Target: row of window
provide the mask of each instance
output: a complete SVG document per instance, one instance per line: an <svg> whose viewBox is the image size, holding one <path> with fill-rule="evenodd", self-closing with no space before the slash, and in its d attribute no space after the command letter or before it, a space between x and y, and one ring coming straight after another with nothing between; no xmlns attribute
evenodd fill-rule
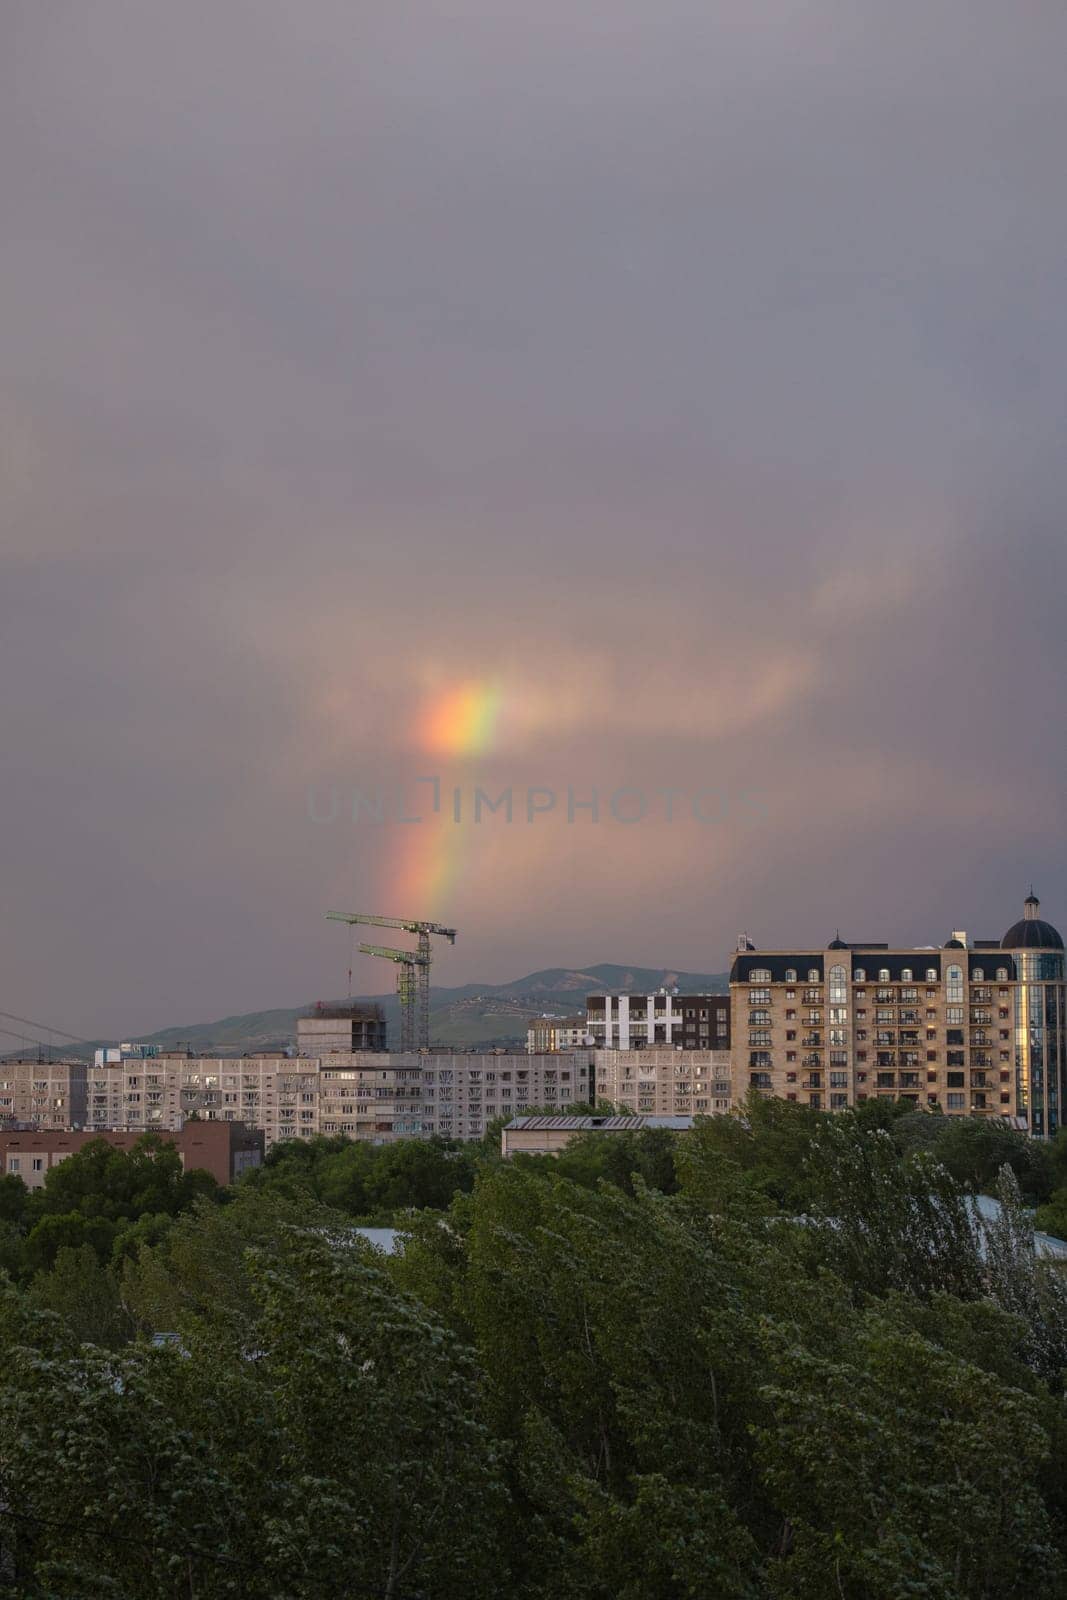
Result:
<svg viewBox="0 0 1067 1600"><path fill-rule="evenodd" d="M877 982L887 984L891 982L910 983L916 981L913 968L902 968L898 979L893 979L889 968L880 968L877 974ZM844 966L836 965L830 968L828 980L832 989L836 984L841 990L843 999L847 976ZM773 981L771 969L753 969L748 975L749 984L765 984ZM940 977L938 969L930 966L925 972L925 982L938 984ZM1009 970L1004 966L995 969L995 981L1003 983L1009 981ZM819 969L813 968L808 971L806 981L810 984L820 984L822 980ZM869 980L866 969L856 968L853 973L853 981L860 984ZM975 967L971 974L971 982L985 982L986 976L984 968ZM797 970L791 968L785 970L784 983L795 983L799 981ZM962 979L962 969L957 966L950 966L947 970L947 976L950 982L954 975Z"/></svg>

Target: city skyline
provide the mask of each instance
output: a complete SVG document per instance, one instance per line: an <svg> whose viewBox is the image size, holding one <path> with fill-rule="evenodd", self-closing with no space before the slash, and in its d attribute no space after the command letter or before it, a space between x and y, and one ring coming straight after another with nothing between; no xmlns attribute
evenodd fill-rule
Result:
<svg viewBox="0 0 1067 1600"><path fill-rule="evenodd" d="M980 3L818 4L757 17L751 5L544 4L524 17L476 1L360 12L339 0L138 9L107 0L62 20L16 0L0 25L0 168L8 204L0 426L0 737L5 758L0 1006L89 1037L119 1036L343 992L351 947L327 907L447 919L460 938L435 958L434 983L503 982L540 967L618 961L722 971L742 929L766 949L878 935L906 947L944 940L954 926L995 938L1033 881L1054 923L1067 917L1059 690L1065 675L1062 415L1067 227L1058 199L1067 18ZM434 776L442 804L419 824L351 818L352 791L401 788ZM612 816L612 794L724 796L725 816ZM515 792L516 817L470 815L475 789ZM360 959L355 992L383 993L390 975ZM320 819L331 790L346 797L337 821ZM602 814L566 813L597 789ZM557 797L526 821L531 789Z"/></svg>

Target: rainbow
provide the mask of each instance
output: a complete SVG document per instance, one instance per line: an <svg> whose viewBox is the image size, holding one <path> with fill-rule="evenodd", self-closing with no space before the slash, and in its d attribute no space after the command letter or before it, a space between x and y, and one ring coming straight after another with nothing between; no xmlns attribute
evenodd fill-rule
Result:
<svg viewBox="0 0 1067 1600"><path fill-rule="evenodd" d="M439 812L433 813L430 785L420 785L421 798L415 810L423 817L420 824L396 825L389 830L392 836L383 901L410 909L404 915L449 920L451 898L465 867L469 866L471 830L467 816L457 825L453 813L452 785L461 777L456 770L431 772L441 779ZM452 762L489 751L497 737L504 696L496 683L470 680L435 692L425 703L414 720L412 744L419 755ZM465 785L464 804L470 804L470 788Z"/></svg>
<svg viewBox="0 0 1067 1600"><path fill-rule="evenodd" d="M498 686L471 681L441 692L428 702L416 723L416 743L420 752L454 758L465 755L480 753L490 748L501 708L502 694Z"/></svg>

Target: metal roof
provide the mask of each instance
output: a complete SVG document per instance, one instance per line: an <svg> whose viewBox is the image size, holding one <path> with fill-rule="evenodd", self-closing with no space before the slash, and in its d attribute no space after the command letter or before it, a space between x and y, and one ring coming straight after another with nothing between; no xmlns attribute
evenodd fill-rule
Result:
<svg viewBox="0 0 1067 1600"><path fill-rule="evenodd" d="M694 1120L692 1116L642 1115L634 1116L616 1115L599 1117L593 1116L540 1115L515 1118L506 1125L506 1130L547 1131L640 1131L646 1128L666 1128L677 1131L685 1131L691 1128Z"/></svg>

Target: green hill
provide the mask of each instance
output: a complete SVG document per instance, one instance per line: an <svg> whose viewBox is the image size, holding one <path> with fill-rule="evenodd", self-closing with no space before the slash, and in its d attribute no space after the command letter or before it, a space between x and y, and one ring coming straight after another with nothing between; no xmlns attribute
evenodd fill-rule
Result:
<svg viewBox="0 0 1067 1600"><path fill-rule="evenodd" d="M724 993L728 990L728 973L706 974L607 963L583 968L548 968L507 983L495 985L475 984L431 989L431 1041L452 1048L524 1045L530 1020L545 1013L561 1015L584 1013L586 994L600 990L627 990L649 994L666 985L682 992ZM310 1008L306 1005L234 1015L213 1021L167 1027L132 1041L168 1049L187 1048L198 1054L241 1054L288 1047L295 1038L296 1019ZM395 1044L400 1031L396 992L360 998L383 1005L391 1044ZM91 1054L92 1042L74 1054Z"/></svg>

